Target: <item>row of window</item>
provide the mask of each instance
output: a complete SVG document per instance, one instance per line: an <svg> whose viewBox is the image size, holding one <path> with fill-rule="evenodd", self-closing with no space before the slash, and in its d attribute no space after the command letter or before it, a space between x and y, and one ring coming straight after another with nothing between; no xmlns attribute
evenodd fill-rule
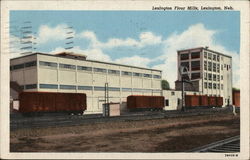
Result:
<svg viewBox="0 0 250 160"><path fill-rule="evenodd" d="M191 66L191 70L194 71L200 70L200 61L191 61ZM190 69L189 68L189 64L190 62L181 62L181 64L180 65L187 68L189 71Z"/></svg>
<svg viewBox="0 0 250 160"><path fill-rule="evenodd" d="M190 54L191 55L191 59L201 58L200 57L200 52L192 52L191 54L187 53L183 54L180 55L180 59L183 60L185 60L189 59Z"/></svg>
<svg viewBox="0 0 250 160"><path fill-rule="evenodd" d="M215 54L204 52L204 58L206 58L214 61L218 61L219 63L220 59L220 56ZM223 57L221 57L221 60L223 60Z"/></svg>
<svg viewBox="0 0 250 160"><path fill-rule="evenodd" d="M31 61L29 62L28 62L21 64L14 65L10 66L10 70L15 70L25 68L32 67L37 65L36 61Z"/></svg>
<svg viewBox="0 0 250 160"><path fill-rule="evenodd" d="M218 81L223 80L223 76L221 75L222 76L218 75L209 73L204 73L204 78L205 80L209 80Z"/></svg>
<svg viewBox="0 0 250 160"><path fill-rule="evenodd" d="M77 66L77 70L91 71L90 72L93 70L94 72L101 73L107 73L107 70L109 74L118 75L120 75L120 71L119 70L115 70L109 69L109 70L101 68L94 68L86 66ZM121 71L121 75L132 76L132 75L135 76L140 77L153 78L151 77L158 79L159 79L162 77L159 75L146 74L131 72L125 71ZM49 62L39 61L39 63L41 66L56 67L57 67L57 63ZM76 68L76 66L75 65L63 64L60 63L59 66L59 68L73 69L74 71Z"/></svg>
<svg viewBox="0 0 250 160"><path fill-rule="evenodd" d="M219 89L223 90L223 84L211 83L204 82L204 88L213 89Z"/></svg>
<svg viewBox="0 0 250 160"><path fill-rule="evenodd" d="M68 85L64 85L48 84L39 84L39 87L45 89L58 89L59 86L59 89L76 90L76 88L79 90L90 90L94 89L96 91L104 91L105 89L105 87L99 86L93 86L95 87L89 86L82 86ZM109 87L108 90L111 91L125 91L132 92L130 91L139 92L160 92L160 90L145 89L133 88L134 89L130 88L123 88L113 87ZM26 89L28 89L27 87Z"/></svg>
<svg viewBox="0 0 250 160"><path fill-rule="evenodd" d="M204 61L204 70L213 71L214 72L218 72L219 74L220 70L220 64L210 62ZM221 70L223 70L223 66L221 64L222 68L221 66Z"/></svg>

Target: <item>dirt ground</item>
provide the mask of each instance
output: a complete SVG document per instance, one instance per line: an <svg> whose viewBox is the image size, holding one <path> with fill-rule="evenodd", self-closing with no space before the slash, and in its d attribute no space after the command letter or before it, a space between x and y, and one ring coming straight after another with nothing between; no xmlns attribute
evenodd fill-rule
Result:
<svg viewBox="0 0 250 160"><path fill-rule="evenodd" d="M99 123L68 127L47 128L33 129L24 129L13 131L11 131L10 138L10 151L13 152L183 152L209 143L240 134L240 117L229 114L218 114L216 115L210 115L179 118L172 118L152 120L136 121Z"/></svg>

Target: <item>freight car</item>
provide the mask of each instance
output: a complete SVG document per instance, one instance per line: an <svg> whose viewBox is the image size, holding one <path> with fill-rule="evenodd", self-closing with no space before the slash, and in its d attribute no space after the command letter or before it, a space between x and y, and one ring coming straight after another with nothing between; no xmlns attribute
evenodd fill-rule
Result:
<svg viewBox="0 0 250 160"><path fill-rule="evenodd" d="M203 108L220 107L224 106L223 105L223 98L221 97L210 96L202 95L185 95L185 106L188 108L198 108L196 107Z"/></svg>
<svg viewBox="0 0 250 160"><path fill-rule="evenodd" d="M131 111L136 111L149 110L153 111L154 110L162 110L164 106L164 97L162 96L153 96L135 95L131 95L127 97L127 108Z"/></svg>
<svg viewBox="0 0 250 160"><path fill-rule="evenodd" d="M21 92L19 95L19 99L20 103L19 112L26 116L29 115L39 115L43 113L66 113L81 114L85 111L87 107L86 102L86 94L80 93L68 93L48 92Z"/></svg>

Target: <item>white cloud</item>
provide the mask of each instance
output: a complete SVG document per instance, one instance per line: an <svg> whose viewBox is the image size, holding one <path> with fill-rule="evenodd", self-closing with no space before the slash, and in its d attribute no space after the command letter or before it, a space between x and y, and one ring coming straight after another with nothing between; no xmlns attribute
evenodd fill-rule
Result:
<svg viewBox="0 0 250 160"><path fill-rule="evenodd" d="M116 59L114 62L127 65L138 66L143 67L147 67L151 60L149 58L145 58L137 56L133 56L131 57L127 57Z"/></svg>
<svg viewBox="0 0 250 160"><path fill-rule="evenodd" d="M156 58L156 59L160 60L164 59L164 63L159 65L155 65L153 68L159 69L163 70L163 78L167 79L169 82L171 87L174 88L175 84L174 83L177 79L177 50L192 48L197 47L202 47L209 46L210 49L221 52L228 55L231 55L233 59L233 86L238 87L239 87L239 54L229 51L219 44L217 44L216 45L214 36L217 32L218 31L206 29L203 24L196 24L191 26L187 29L187 30L181 33L175 33L173 34L165 40L165 46L164 53L163 55Z"/></svg>
<svg viewBox="0 0 250 160"><path fill-rule="evenodd" d="M38 31L37 36L38 34L37 38L37 42L40 44L43 44L49 42L59 40L64 40L67 36L67 31L69 30L65 29L69 27L65 24L60 24L55 27L51 27L47 25L41 25ZM73 33L76 31L72 30Z"/></svg>
<svg viewBox="0 0 250 160"><path fill-rule="evenodd" d="M123 46L137 47L141 48L146 46L147 45L153 45L157 44L162 43L162 38L159 36L154 35L152 32L142 32L139 36L139 40L137 40L130 38L123 39L115 38L110 38L107 42L103 42L99 41L96 35L93 31L84 31L77 37L84 38L85 38L91 41L91 46L89 47L96 48L111 48Z"/></svg>

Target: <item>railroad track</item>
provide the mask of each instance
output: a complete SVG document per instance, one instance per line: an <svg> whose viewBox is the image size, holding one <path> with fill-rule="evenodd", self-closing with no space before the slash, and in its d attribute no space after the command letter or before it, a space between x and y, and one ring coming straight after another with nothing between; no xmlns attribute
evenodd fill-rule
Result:
<svg viewBox="0 0 250 160"><path fill-rule="evenodd" d="M225 153L235 153L240 152L240 136L238 135L239 136L232 137L219 141L203 146L199 147L189 151L190 152L208 152Z"/></svg>
<svg viewBox="0 0 250 160"><path fill-rule="evenodd" d="M84 124L89 123L101 123L113 121L133 121L142 120L159 119L166 118L183 117L192 116L203 115L232 112L227 108L214 108L212 109L197 109L188 110L184 112L178 111L169 111L147 112L134 112L119 116L115 117L104 117L100 114L92 115L73 116L67 115L46 116L38 117L30 117L26 118L21 116L15 116L11 117L10 124L10 129L13 130L25 128L34 128L51 127L68 126L72 126Z"/></svg>

